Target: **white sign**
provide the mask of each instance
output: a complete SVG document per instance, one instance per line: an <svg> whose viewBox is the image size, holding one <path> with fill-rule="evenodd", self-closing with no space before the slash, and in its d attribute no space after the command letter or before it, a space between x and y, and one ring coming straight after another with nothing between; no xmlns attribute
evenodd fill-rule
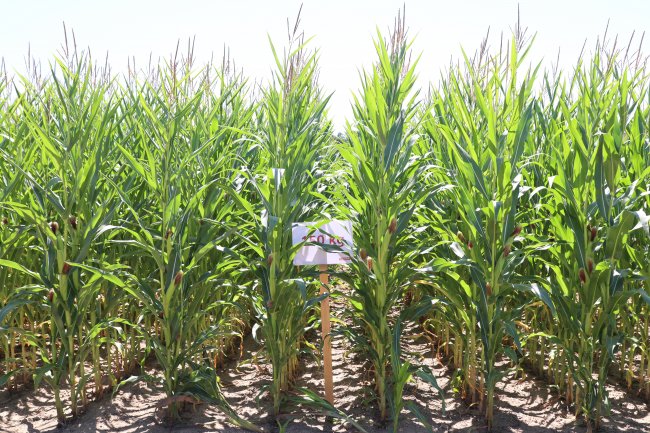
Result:
<svg viewBox="0 0 650 433"><path fill-rule="evenodd" d="M351 254L354 247L352 232L352 225L351 221L341 221L335 220L322 225L315 230L312 228L318 224L313 222L294 223L292 229L292 234L293 246L303 242L309 242L337 246ZM345 253L331 252L327 252L319 246L315 245L304 245L297 253L294 259L294 265L325 265L346 264L350 262L350 258Z"/></svg>

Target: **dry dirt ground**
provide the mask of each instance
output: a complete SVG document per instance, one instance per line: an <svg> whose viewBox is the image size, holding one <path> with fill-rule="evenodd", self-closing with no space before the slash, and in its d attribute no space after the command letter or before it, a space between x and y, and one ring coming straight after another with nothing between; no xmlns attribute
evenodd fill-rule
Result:
<svg viewBox="0 0 650 433"><path fill-rule="evenodd" d="M51 395L46 389L0 394L0 432L22 433L43 432L67 433L116 432L124 433L165 432L243 432L229 424L221 413L211 406L200 405L181 422L170 426L159 420L155 404L163 399L162 391L141 383L124 387L114 398L107 397L98 402L91 403L84 414L62 428L58 428ZM585 432L587 428L576 423L571 411L556 398L548 385L529 376L524 381L509 376L498 385L494 432ZM405 394L428 417L434 432L485 432L486 428L480 413L455 397L450 390L450 375L446 368L433 359L431 347L423 342L410 342L409 351L420 356L420 361L428 365L437 377L439 385L446 391L446 412L442 412L442 402L437 394L428 384L417 382L408 385ZM270 381L268 367L250 361L260 349L250 336L244 342L243 356L231 362L221 373L224 395L239 415L254 422L268 432L280 432L279 426L268 419L269 400L263 395L258 399L261 388ZM376 412L369 396L371 378L367 367L348 351L347 342L338 336L333 343L335 398L337 406L355 419L370 433L390 432L390 428L375 424ZM650 405L624 392L620 386L611 384L612 415L605 419L602 432L650 432ZM291 433L356 431L351 426L327 419L316 411L308 410L301 413L295 411L285 430ZM305 357L299 386L322 391L322 369L313 357ZM400 432L424 432L428 431L406 410L400 420Z"/></svg>

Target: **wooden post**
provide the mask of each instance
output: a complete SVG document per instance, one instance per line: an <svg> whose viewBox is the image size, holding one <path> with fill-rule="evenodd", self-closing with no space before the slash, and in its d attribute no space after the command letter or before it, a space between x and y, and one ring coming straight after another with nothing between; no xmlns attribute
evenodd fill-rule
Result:
<svg viewBox="0 0 650 433"><path fill-rule="evenodd" d="M322 326L323 348L324 379L325 397L328 402L333 405L334 404L333 383L332 353L330 332L331 328L330 319L330 307L329 296L321 302L321 320ZM326 292L326 285L328 282L327 265L319 265L321 288L320 293L322 294Z"/></svg>

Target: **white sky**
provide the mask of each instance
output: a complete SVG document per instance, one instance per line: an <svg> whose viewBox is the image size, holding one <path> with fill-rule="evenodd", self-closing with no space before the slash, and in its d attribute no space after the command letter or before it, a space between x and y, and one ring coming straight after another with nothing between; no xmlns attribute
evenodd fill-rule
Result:
<svg viewBox="0 0 650 433"><path fill-rule="evenodd" d="M490 27L493 45L497 45L500 32L508 34L516 21L519 3L523 25L537 35L532 59L547 59L545 65L550 66L561 46L561 64L567 67L573 64L586 38L588 49L592 48L610 20L610 35L619 34L621 43L626 45L633 30L639 35L650 30L650 0L494 0L488 1L390 0L333 0L327 1L303 0L302 24L307 36L315 36L311 46L320 50L321 85L328 91L335 92L329 110L339 127L349 112L350 94L359 86L358 69L374 62L373 38L377 27L384 31L392 24L398 9L406 2L406 17L411 36L415 36L414 52L423 54L418 69L422 85L437 81L441 70L448 65L450 58L459 58L461 46L473 53ZM89 47L95 58L103 60L107 51L114 71L125 71L128 56L135 56L137 62L144 67L151 52L154 58L168 55L175 50L178 39L185 48L188 38L196 36L195 54L200 65L214 53L219 59L224 45L230 48L231 56L251 79L263 80L270 77L273 61L267 38L269 34L278 48L286 43L286 19L293 21L301 4L300 0L159 1L131 0L95 1L67 0L0 0L0 53L10 70L22 73L29 44L33 55L47 64L63 43L62 22L74 30L79 47Z"/></svg>

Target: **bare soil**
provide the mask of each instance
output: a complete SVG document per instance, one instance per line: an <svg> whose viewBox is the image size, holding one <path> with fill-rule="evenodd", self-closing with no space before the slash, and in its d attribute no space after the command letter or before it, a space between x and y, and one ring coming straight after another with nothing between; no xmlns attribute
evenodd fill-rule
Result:
<svg viewBox="0 0 650 433"><path fill-rule="evenodd" d="M207 405L197 405L194 411L186 414L183 421L171 426L162 421L155 405L165 398L162 391L142 382L123 387L112 399L110 395L100 401L90 403L85 413L63 427L57 427L53 398L47 389L0 394L0 432L22 433L43 432L118 432L122 433L165 432L219 432L238 433L244 431L228 424L225 416L215 408ZM498 386L494 432L586 432L586 427L575 420L571 410L558 399L549 385L531 376L521 379L509 375ZM469 406L454 396L450 389L451 375L447 368L434 359L431 346L422 340L407 342L407 350L433 371L446 395L444 413L439 395L427 384L417 381L406 386L405 398L415 403L422 413L428 417L434 432L485 432L485 424L477 408ZM221 371L223 393L238 414L270 432L280 432L279 425L268 417L270 401L262 388L270 382L269 366L257 362L259 347L250 335L244 340L243 353ZM376 425L377 413L370 393L372 376L369 369L359 357L349 352L349 344L341 337L335 337L333 343L335 398L337 407L355 419L370 433L390 432L390 426ZM602 432L650 432L650 408L647 402L627 393L615 382L610 387L612 415L604 420ZM284 418L289 433L355 431L350 427L310 409L296 411ZM297 386L322 392L322 368L313 356L305 356L302 360L303 369ZM426 428L406 410L400 418L400 432L427 432ZM333 306L333 315L343 305Z"/></svg>

